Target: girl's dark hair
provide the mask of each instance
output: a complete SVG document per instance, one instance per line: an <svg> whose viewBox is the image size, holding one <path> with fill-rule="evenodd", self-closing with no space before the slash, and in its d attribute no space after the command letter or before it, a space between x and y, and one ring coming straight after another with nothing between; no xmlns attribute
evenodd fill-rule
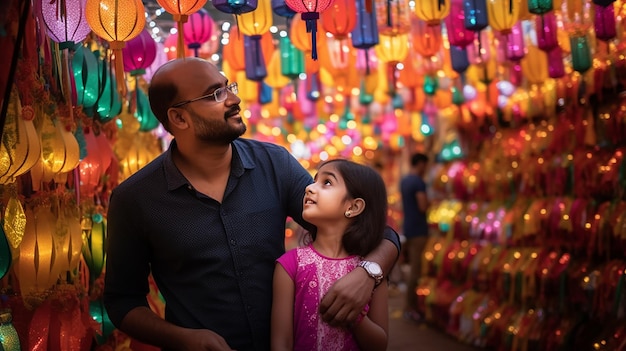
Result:
<svg viewBox="0 0 626 351"><path fill-rule="evenodd" d="M387 196L386 187L382 178L379 173L369 166L362 165L345 159L335 159L326 162L321 165L333 164L341 175L344 180L347 191L347 195L351 198L362 198L365 202L365 207L364 211L353 219L343 236L342 241L343 246L349 254L364 256L368 254L380 244L383 239L383 233L386 225L387 211ZM314 229L310 234L314 241L316 233Z"/></svg>

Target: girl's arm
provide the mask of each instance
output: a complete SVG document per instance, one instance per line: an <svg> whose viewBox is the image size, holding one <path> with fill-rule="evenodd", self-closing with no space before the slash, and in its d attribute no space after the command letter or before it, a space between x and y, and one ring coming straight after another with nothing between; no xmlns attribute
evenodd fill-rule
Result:
<svg viewBox="0 0 626 351"><path fill-rule="evenodd" d="M352 328L353 334L359 346L362 351L384 351L387 349L388 339L388 289L387 281L385 279L374 291L370 304L369 311L357 325Z"/></svg>
<svg viewBox="0 0 626 351"><path fill-rule="evenodd" d="M293 350L293 317L295 289L295 284L281 264L276 264L275 267L273 283L273 296L271 320L271 350L276 351L289 351Z"/></svg>

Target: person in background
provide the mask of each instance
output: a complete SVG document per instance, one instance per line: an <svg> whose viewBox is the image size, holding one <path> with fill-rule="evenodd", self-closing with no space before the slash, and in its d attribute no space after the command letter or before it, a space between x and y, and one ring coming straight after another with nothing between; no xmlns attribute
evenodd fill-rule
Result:
<svg viewBox="0 0 626 351"><path fill-rule="evenodd" d="M386 225L387 207L386 187L380 175L372 168L342 159L337 159L323 163L315 177L315 182L307 187L303 202L302 218L315 226L310 233L311 244L289 250L278 259L274 274L271 337L273 351L354 350L387 350L388 318L387 281L380 280L362 314L348 329L333 327L323 321L318 311L319 303L334 281L355 269L359 269L362 258L378 246L383 239L382 234Z"/></svg>
<svg viewBox="0 0 626 351"><path fill-rule="evenodd" d="M284 253L286 217L290 216L307 229L312 227L302 219L302 196L312 177L284 147L242 138L246 128L240 109L237 83L232 83L210 62L197 58L185 58L170 61L161 66L152 78L148 93L152 110L163 126L174 137L168 150L112 190L108 211L108 243L104 295L105 307L113 324L134 339L169 350L269 350L273 271L275 260ZM355 321L370 298L377 276L361 269L354 271L335 283L321 303L321 314L331 325L346 325ZM366 259L379 264L383 272L388 272L397 258L399 245L396 233L390 228L385 229L385 239ZM165 319L161 318L150 309L147 300L149 273L153 277L165 301Z"/></svg>
<svg viewBox="0 0 626 351"><path fill-rule="evenodd" d="M410 163L410 171L401 179L400 186L400 190L402 199L403 221L403 234L406 239L404 246L407 254L410 266L410 271L407 286L406 299L404 317L414 321L421 321L422 317L418 311L416 289L422 269L422 255L428 239L428 227L426 215L429 204L426 189L426 183L423 179L429 159L427 155L420 153L416 153L411 156Z"/></svg>

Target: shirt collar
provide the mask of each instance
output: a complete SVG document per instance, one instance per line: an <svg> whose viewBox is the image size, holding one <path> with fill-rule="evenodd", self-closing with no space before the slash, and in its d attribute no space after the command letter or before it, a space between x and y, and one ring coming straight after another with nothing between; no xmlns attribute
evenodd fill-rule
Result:
<svg viewBox="0 0 626 351"><path fill-rule="evenodd" d="M174 138L170 144L164 155L163 165L167 182L168 190L170 191L189 184L187 180L173 162L173 150L177 148L176 140ZM231 170L230 175L238 178L242 176L246 169L251 169L255 168L255 161L249 149L244 147L236 140L232 142L233 150L233 157L231 163Z"/></svg>

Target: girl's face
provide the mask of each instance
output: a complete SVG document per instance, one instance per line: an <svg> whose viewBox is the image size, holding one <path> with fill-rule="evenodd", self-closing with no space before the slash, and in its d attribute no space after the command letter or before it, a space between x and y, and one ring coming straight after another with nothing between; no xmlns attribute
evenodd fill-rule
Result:
<svg viewBox="0 0 626 351"><path fill-rule="evenodd" d="M345 219L345 213L350 207L350 200L347 193L347 189L343 178L340 173L332 163L321 166L314 179L314 183L307 186L303 202L303 218L312 224L316 225L322 221L330 220Z"/></svg>

